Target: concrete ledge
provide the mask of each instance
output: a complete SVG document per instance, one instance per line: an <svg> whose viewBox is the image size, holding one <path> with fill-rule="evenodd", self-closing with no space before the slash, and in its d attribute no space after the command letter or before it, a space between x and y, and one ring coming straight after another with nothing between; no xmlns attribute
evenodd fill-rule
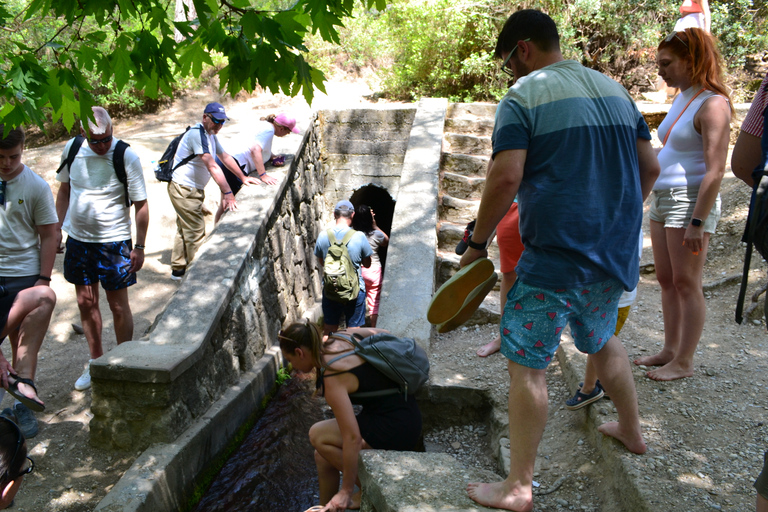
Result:
<svg viewBox="0 0 768 512"><path fill-rule="evenodd" d="M481 506L470 499L466 492L467 483L479 481L483 482L500 481L499 477L491 472L474 468L468 468L448 454L403 452L372 450L365 450L360 453L359 476L364 492L362 497L361 512L473 512L497 510Z"/></svg>
<svg viewBox="0 0 768 512"><path fill-rule="evenodd" d="M182 510L198 480L198 476L220 456L238 430L261 405L263 399L273 389L277 370L280 364L280 350L273 346L254 368L247 372L200 418L173 443L152 446L143 452L112 490L94 510L104 512L152 512Z"/></svg>
<svg viewBox="0 0 768 512"><path fill-rule="evenodd" d="M378 326L399 335L413 338L428 352L431 332L431 327L426 318L425 313L435 288L435 248L437 244L437 202L441 146L445 115L448 103L446 99L422 99L419 104L413 123L403 166L390 235L391 240L387 255L387 276L383 284Z"/></svg>
<svg viewBox="0 0 768 512"><path fill-rule="evenodd" d="M635 512L649 512L660 509L650 506L654 501L654 490L641 485L642 480L641 471L633 468L632 458L637 457L626 450L624 446L614 439L603 435L596 428L606 421L612 421L618 419L599 415L599 408L593 405L585 408L586 420L585 434L589 437L590 443L600 454L608 471L606 475L612 487L621 491L613 494L620 500L624 510L631 510ZM569 389L576 389L583 378L586 365L586 355L578 351L573 343L572 338L566 334L563 338L556 354Z"/></svg>
<svg viewBox="0 0 768 512"><path fill-rule="evenodd" d="M285 170L271 170L280 183L277 187L245 186L237 196L239 209L224 215L196 256L180 287L157 320L147 339L123 343L92 363L93 393L90 438L92 444L102 448L139 451L156 442L172 442L248 371L254 366L274 341L275 334L285 321L291 321L314 304L320 293L319 275L312 250L321 218L324 169L320 156L318 127L315 121L287 159Z"/></svg>

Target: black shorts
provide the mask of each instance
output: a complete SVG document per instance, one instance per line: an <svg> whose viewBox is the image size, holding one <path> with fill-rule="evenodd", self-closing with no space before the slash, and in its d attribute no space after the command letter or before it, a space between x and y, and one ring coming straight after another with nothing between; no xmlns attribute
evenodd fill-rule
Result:
<svg viewBox="0 0 768 512"><path fill-rule="evenodd" d="M34 286L38 279L39 275L16 277L0 277L0 333L5 328L11 308L19 292ZM4 339L4 336L0 341L1 343Z"/></svg>
<svg viewBox="0 0 768 512"><path fill-rule="evenodd" d="M422 425L422 417L414 396L409 396L406 403L401 394L387 396L373 400L380 402L375 405L363 406L363 410L356 416L362 438L374 449L404 451L411 451L415 450L421 437Z"/></svg>
<svg viewBox="0 0 768 512"><path fill-rule="evenodd" d="M239 191L243 185L243 182L225 166L221 160L216 156L216 163L219 165L223 172L227 182L235 196ZM247 175L245 172L245 165L241 165L233 156L233 159L241 170Z"/></svg>

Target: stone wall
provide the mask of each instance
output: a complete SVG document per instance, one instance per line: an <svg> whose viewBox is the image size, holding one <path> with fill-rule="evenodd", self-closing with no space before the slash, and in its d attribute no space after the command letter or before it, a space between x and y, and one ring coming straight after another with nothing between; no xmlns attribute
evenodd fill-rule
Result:
<svg viewBox="0 0 768 512"><path fill-rule="evenodd" d="M325 199L328 212L338 200L349 198L353 191L368 184L378 185L386 189L392 197L397 197L403 163L416 110L415 106L398 105L383 108L322 111L318 114L323 127L323 150L327 157L327 164L330 170L325 191Z"/></svg>
<svg viewBox="0 0 768 512"><path fill-rule="evenodd" d="M321 293L319 276L313 250L325 206L322 200L325 172L320 150L319 121L314 119L294 157L286 159L286 171L272 173L283 180L275 195L275 187L244 187L238 195L239 209L224 216L188 271L183 283L155 324L147 338L122 344L92 363L93 394L90 430L92 444L100 447L127 450L143 449L152 443L173 441L264 356L265 350L273 344L280 326L313 308Z"/></svg>

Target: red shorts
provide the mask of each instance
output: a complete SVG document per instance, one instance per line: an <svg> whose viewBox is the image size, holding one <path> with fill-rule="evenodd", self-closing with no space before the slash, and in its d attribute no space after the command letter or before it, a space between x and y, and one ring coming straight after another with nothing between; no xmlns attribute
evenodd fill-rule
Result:
<svg viewBox="0 0 768 512"><path fill-rule="evenodd" d="M513 272L520 258L524 248L521 238L519 228L519 222L518 203L513 203L511 207L502 220L498 223L496 238L499 249L500 257L500 271L503 273Z"/></svg>

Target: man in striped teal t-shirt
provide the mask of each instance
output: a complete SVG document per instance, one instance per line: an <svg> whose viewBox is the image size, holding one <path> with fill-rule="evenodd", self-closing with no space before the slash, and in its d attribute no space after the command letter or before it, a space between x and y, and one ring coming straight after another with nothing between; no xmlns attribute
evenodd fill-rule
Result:
<svg viewBox="0 0 768 512"><path fill-rule="evenodd" d="M576 348L593 355L599 378L617 407L619 421L601 425L600 431L618 439L632 452L643 453L646 449L640 428L636 393L626 352L614 334L618 312L618 299L623 290L633 290L639 279L637 245L642 216L642 203L660 172L646 124L628 93L612 79L562 57L557 29L551 18L537 10L521 10L509 17L498 39L495 55L503 60L502 71L519 78L499 104L493 136L493 153L475 228L461 266L487 254L486 241L518 195L521 237L525 249L516 268L518 279L509 293L501 323L502 353L507 357L511 381L509 402L511 467L506 481L491 484L468 484L469 496L482 505L518 511L532 511L532 479L536 453L548 417L545 371L558 346L563 328L569 324Z"/></svg>

